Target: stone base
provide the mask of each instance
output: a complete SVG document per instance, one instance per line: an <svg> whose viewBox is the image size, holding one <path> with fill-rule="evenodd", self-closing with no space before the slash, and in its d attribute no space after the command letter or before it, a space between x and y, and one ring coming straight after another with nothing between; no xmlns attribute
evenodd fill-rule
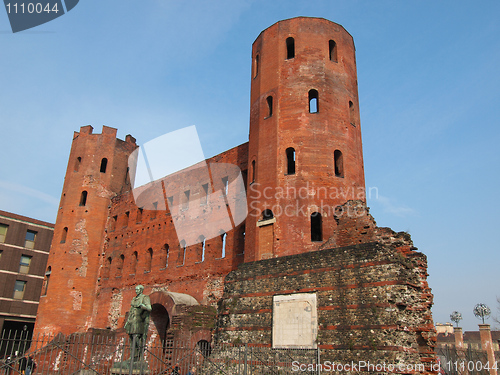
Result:
<svg viewBox="0 0 500 375"><path fill-rule="evenodd" d="M118 362L114 363L110 371L110 375L119 374L123 374L146 375L150 373L147 362L132 362L131 366L129 361L124 361L122 362ZM132 367L132 370L129 368Z"/></svg>
<svg viewBox="0 0 500 375"><path fill-rule="evenodd" d="M112 375L117 374L121 374L126 375L130 374L130 369L123 369L117 368L113 368L110 370L110 374ZM139 370L141 369L133 369L131 373L131 374L138 375L146 375L150 373L149 369Z"/></svg>

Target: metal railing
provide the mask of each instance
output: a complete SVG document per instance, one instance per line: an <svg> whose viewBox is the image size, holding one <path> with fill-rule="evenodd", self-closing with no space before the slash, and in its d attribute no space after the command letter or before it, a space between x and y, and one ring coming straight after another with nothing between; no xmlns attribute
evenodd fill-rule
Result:
<svg viewBox="0 0 500 375"><path fill-rule="evenodd" d="M447 375L490 375L490 368L498 365L498 363L490 364L488 361L487 353L485 351L477 350L473 350L470 348L458 349L454 347L440 347L436 349L439 360L441 373Z"/></svg>
<svg viewBox="0 0 500 375"><path fill-rule="evenodd" d="M141 349L139 362L129 359L135 358L136 342L130 342L129 336L117 336L103 333L99 334L47 335L32 337L26 334L6 331L0 339L0 375L9 375L24 374L30 358L36 365L30 375L104 375L127 374L170 375L201 374L239 375L292 374L298 373L293 363L302 363L315 364L320 362L320 349L276 349L248 344L221 344L214 346L205 341L197 343L177 342L170 340L160 343L151 339ZM121 365L133 362L133 366Z"/></svg>

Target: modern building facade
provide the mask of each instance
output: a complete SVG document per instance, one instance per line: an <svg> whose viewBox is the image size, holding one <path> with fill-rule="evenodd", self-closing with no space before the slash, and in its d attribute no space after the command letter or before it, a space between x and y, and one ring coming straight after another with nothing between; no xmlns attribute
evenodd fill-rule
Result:
<svg viewBox="0 0 500 375"><path fill-rule="evenodd" d="M46 291L50 277L50 269L47 273L46 266L55 225L4 211L0 211L0 332L19 331L25 331L32 332L35 321L40 298Z"/></svg>

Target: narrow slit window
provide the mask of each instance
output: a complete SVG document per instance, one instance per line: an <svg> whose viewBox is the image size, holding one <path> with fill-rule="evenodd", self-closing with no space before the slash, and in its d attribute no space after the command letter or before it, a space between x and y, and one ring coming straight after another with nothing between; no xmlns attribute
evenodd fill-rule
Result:
<svg viewBox="0 0 500 375"><path fill-rule="evenodd" d="M127 167L124 181L125 184L129 184L130 183L129 178L129 167Z"/></svg>
<svg viewBox="0 0 500 375"><path fill-rule="evenodd" d="M125 218L124 227L127 227L129 222L130 215L130 211L126 211L128 212L125 212Z"/></svg>
<svg viewBox="0 0 500 375"><path fill-rule="evenodd" d="M287 57L287 59L293 59L295 56L295 45L294 38L292 37L290 37L286 39Z"/></svg>
<svg viewBox="0 0 500 375"><path fill-rule="evenodd" d="M182 257L182 262L181 266L184 266L186 257L186 247L187 249L186 243L183 239L180 243L180 249L182 253L183 259Z"/></svg>
<svg viewBox="0 0 500 375"><path fill-rule="evenodd" d="M67 238L68 231L68 227L64 227L61 235L61 239L60 243L65 243Z"/></svg>
<svg viewBox="0 0 500 375"><path fill-rule="evenodd" d="M116 275L117 277L121 277L123 272L123 266L125 263L125 257L122 253L119 258L119 261L117 265L117 271Z"/></svg>
<svg viewBox="0 0 500 375"><path fill-rule="evenodd" d="M295 171L296 157L294 148L288 148L286 149L287 167L287 173L288 175L295 174Z"/></svg>
<svg viewBox="0 0 500 375"><path fill-rule="evenodd" d="M202 247L201 262L204 262L205 258L206 244L206 239L203 235L202 237L203 238L202 242L202 246L201 244Z"/></svg>
<svg viewBox="0 0 500 375"><path fill-rule="evenodd" d="M132 256L131 266L131 270L130 273L132 274L136 274L138 261L138 255L137 251L135 251Z"/></svg>
<svg viewBox="0 0 500 375"><path fill-rule="evenodd" d="M322 217L320 213L316 212L315 212L311 214L311 241L322 241Z"/></svg>
<svg viewBox="0 0 500 375"><path fill-rule="evenodd" d="M137 212L136 223L138 223L142 222L143 208L138 208Z"/></svg>
<svg viewBox="0 0 500 375"><path fill-rule="evenodd" d="M108 161L107 158L103 158L101 162L100 171L102 173L106 173L107 165Z"/></svg>
<svg viewBox="0 0 500 375"><path fill-rule="evenodd" d="M147 250L146 257L147 255L145 269L146 272L150 272L152 267L153 251L152 247Z"/></svg>
<svg viewBox="0 0 500 375"><path fill-rule="evenodd" d="M114 231L116 230L117 220L118 216L116 215L112 217L111 222L110 231Z"/></svg>
<svg viewBox="0 0 500 375"><path fill-rule="evenodd" d="M221 258L225 258L226 254L226 245L227 233L223 232L221 236L222 245Z"/></svg>
<svg viewBox="0 0 500 375"><path fill-rule="evenodd" d="M329 40L329 57L330 61L337 62L338 62L337 53L337 45L335 41L333 40Z"/></svg>
<svg viewBox="0 0 500 375"><path fill-rule="evenodd" d="M254 183L256 178L256 163L254 159L251 164L251 183Z"/></svg>
<svg viewBox="0 0 500 375"><path fill-rule="evenodd" d="M258 75L260 66L259 67L260 61L260 55L258 54L256 54L254 61L254 78Z"/></svg>
<svg viewBox="0 0 500 375"><path fill-rule="evenodd" d="M181 205L182 210L187 210L189 208L189 204L190 190L186 190L188 191L185 191L182 198L183 198L182 207Z"/></svg>
<svg viewBox="0 0 500 375"><path fill-rule="evenodd" d="M156 218L156 216L158 208L158 202L153 202L152 204L153 206L152 211L150 217L150 219L152 219Z"/></svg>
<svg viewBox="0 0 500 375"><path fill-rule="evenodd" d="M343 162L343 156L341 151L339 150L335 150L334 153L334 160L335 176L340 177L344 177Z"/></svg>
<svg viewBox="0 0 500 375"><path fill-rule="evenodd" d="M110 274L112 262L112 258L110 257L108 257L106 261L106 264L103 271L103 277L104 279L108 279Z"/></svg>
<svg viewBox="0 0 500 375"><path fill-rule="evenodd" d="M313 89L312 88L309 92L308 96L309 98L309 112L312 113L316 113L319 111L318 98L319 95L317 90Z"/></svg>
<svg viewBox="0 0 500 375"><path fill-rule="evenodd" d="M87 191L82 191L81 195L80 204L78 205L82 206L86 206L88 193Z"/></svg>
<svg viewBox="0 0 500 375"><path fill-rule="evenodd" d="M227 196L228 192L229 184L229 179L227 175L226 177L222 178L223 188L223 194Z"/></svg>
<svg viewBox="0 0 500 375"><path fill-rule="evenodd" d="M169 257L169 246L170 245L166 244L163 246L164 260L164 266L165 268L168 267Z"/></svg>
<svg viewBox="0 0 500 375"><path fill-rule="evenodd" d="M355 118L354 103L351 101L349 101L349 117L351 125L355 125Z"/></svg>
<svg viewBox="0 0 500 375"><path fill-rule="evenodd" d="M208 202L208 194L209 184L207 183L202 185L202 194L203 194L200 200L200 205L206 205Z"/></svg>
<svg viewBox="0 0 500 375"><path fill-rule="evenodd" d="M51 267L50 265L45 273L45 275L42 290L42 296L46 296L47 294L50 279L51 271Z"/></svg>
<svg viewBox="0 0 500 375"><path fill-rule="evenodd" d="M267 104L268 108L268 111L267 118L272 117L273 113L273 98L272 96L268 96L266 99Z"/></svg>

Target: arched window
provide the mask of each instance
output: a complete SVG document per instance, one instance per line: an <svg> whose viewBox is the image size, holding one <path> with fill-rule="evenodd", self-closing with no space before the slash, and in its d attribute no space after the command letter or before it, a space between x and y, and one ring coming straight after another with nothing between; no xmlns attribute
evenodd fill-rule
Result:
<svg viewBox="0 0 500 375"><path fill-rule="evenodd" d="M47 294L49 283L51 272L51 266L49 266L46 271L45 274L44 280L44 284L42 288L42 296L46 296Z"/></svg>
<svg viewBox="0 0 500 375"><path fill-rule="evenodd" d="M270 117L272 117L273 113L273 98L272 96L268 96L266 99L268 107L268 113L267 118Z"/></svg>
<svg viewBox="0 0 500 375"><path fill-rule="evenodd" d="M183 240L181 240L180 243L180 254L178 255L182 256L182 262L181 266L183 266L185 264L186 252L186 242Z"/></svg>
<svg viewBox="0 0 500 375"><path fill-rule="evenodd" d="M260 66L259 67L260 62L260 58L259 54L256 54L254 62L254 78L258 75Z"/></svg>
<svg viewBox="0 0 500 375"><path fill-rule="evenodd" d="M262 221L269 220L274 218L274 215L272 211L273 210L267 209L263 211L262 216Z"/></svg>
<svg viewBox="0 0 500 375"><path fill-rule="evenodd" d="M196 246L199 246L197 253L197 257L200 257L197 259L201 259L198 261L196 261L196 263L200 263L204 261L205 259L206 244L206 240L205 236L201 235L200 235L198 239L199 243L200 244Z"/></svg>
<svg viewBox="0 0 500 375"><path fill-rule="evenodd" d="M211 352L211 347L209 342L205 340L201 340L197 342L197 348L198 350L205 358L210 356Z"/></svg>
<svg viewBox="0 0 500 375"><path fill-rule="evenodd" d="M125 177L124 183L127 184L129 184L130 183L129 178L129 167L127 167Z"/></svg>
<svg viewBox="0 0 500 375"><path fill-rule="evenodd" d="M311 223L311 241L322 241L322 217L320 213L316 212L315 212L311 214L311 219L310 217Z"/></svg>
<svg viewBox="0 0 500 375"><path fill-rule="evenodd" d="M309 100L309 112L312 113L317 113L319 110L318 95L319 97L318 91L314 89L311 89L309 92L308 96Z"/></svg>
<svg viewBox="0 0 500 375"><path fill-rule="evenodd" d="M340 150L335 150L334 153L334 160L335 176L344 178L343 162L343 158L342 153Z"/></svg>
<svg viewBox="0 0 500 375"><path fill-rule="evenodd" d="M223 232L221 235L222 246L221 253L221 258L225 258L226 254L226 245L227 233Z"/></svg>
<svg viewBox="0 0 500 375"><path fill-rule="evenodd" d="M103 158L101 162L100 171L102 173L106 173L107 165L108 161L107 158Z"/></svg>
<svg viewBox="0 0 500 375"><path fill-rule="evenodd" d="M79 171L80 166L82 158L81 157L77 157L76 161L75 162L74 171L77 172Z"/></svg>
<svg viewBox="0 0 500 375"><path fill-rule="evenodd" d="M286 149L287 167L287 173L288 175L295 174L295 165L296 159L295 152L294 148L290 148L292 147Z"/></svg>
<svg viewBox="0 0 500 375"><path fill-rule="evenodd" d="M137 251L133 251L135 252L132 255L131 265L131 269L130 273L132 274L136 274L137 268L138 259L138 255Z"/></svg>
<svg viewBox="0 0 500 375"><path fill-rule="evenodd" d="M62 232L61 239L60 243L65 243L66 241L68 231L68 227L64 227Z"/></svg>
<svg viewBox="0 0 500 375"><path fill-rule="evenodd" d="M168 267L169 255L169 246L170 245L166 244L162 247L163 263L162 269L164 266L165 268Z"/></svg>
<svg viewBox="0 0 500 375"><path fill-rule="evenodd" d="M294 38L292 37L290 37L286 39L287 59L291 59L295 57L295 47Z"/></svg>
<svg viewBox="0 0 500 375"><path fill-rule="evenodd" d="M81 195L80 204L78 205L82 206L86 206L88 193L87 191L82 191Z"/></svg>
<svg viewBox="0 0 500 375"><path fill-rule="evenodd" d="M337 62L338 62L337 53L337 45L335 41L333 40L329 40L329 57L330 61Z"/></svg>
<svg viewBox="0 0 500 375"><path fill-rule="evenodd" d="M254 183L256 179L256 162L254 159L251 164L251 183Z"/></svg>
<svg viewBox="0 0 500 375"><path fill-rule="evenodd" d="M153 249L151 248L150 247L147 251L146 255L146 259L145 270L146 272L150 272L152 267Z"/></svg>
<svg viewBox="0 0 500 375"><path fill-rule="evenodd" d="M351 125L355 125L355 118L354 103L351 101L349 101L349 117Z"/></svg>

